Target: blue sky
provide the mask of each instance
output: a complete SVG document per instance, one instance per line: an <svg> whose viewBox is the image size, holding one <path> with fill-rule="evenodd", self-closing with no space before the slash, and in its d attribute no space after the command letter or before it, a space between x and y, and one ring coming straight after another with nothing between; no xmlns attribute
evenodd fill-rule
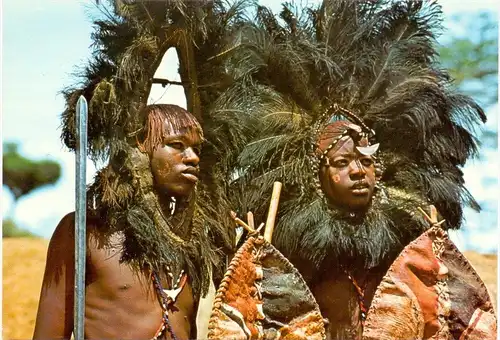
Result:
<svg viewBox="0 0 500 340"><path fill-rule="evenodd" d="M58 222L66 214L74 209L74 155L66 150L60 140L59 117L64 107L64 101L59 92L63 87L72 84L75 79L72 72L85 63L90 53L92 25L88 14L95 11L94 0L4 0L2 10L3 24L2 69L2 125L3 141L20 141L20 150L23 155L36 159L51 158L61 163L63 168L62 177L56 185L39 189L18 202L16 209L12 211L13 198L8 189L2 188L2 214L13 213L14 218L22 227L49 238ZM463 11L470 12L486 9L498 12L495 0L478 0L472 1L448 0L441 1L446 18ZM465 171L467 185L474 195L496 199L498 185L495 180L494 190L488 190L476 175L480 166L471 164ZM173 86L166 90L158 86L152 90L150 100L186 105L181 88ZM171 79L176 77L177 64L175 54L164 57L158 73ZM496 178L499 167L496 151L486 156L490 161L485 168L481 164L481 170ZM498 239L492 230L488 233L478 232L470 242L478 244ZM496 114L497 106L489 109L489 126L496 130L497 124ZM87 181L91 182L95 169L90 160L88 164ZM459 33L462 28L455 24L446 34ZM260 1L276 9L279 1ZM472 220L478 217L471 215Z"/></svg>

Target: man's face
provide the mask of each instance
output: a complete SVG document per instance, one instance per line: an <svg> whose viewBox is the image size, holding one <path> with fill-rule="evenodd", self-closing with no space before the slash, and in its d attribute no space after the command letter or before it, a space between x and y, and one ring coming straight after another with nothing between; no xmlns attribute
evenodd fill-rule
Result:
<svg viewBox="0 0 500 340"><path fill-rule="evenodd" d="M156 190L160 194L164 194L177 197L184 197L190 194L198 180L199 168L198 168L201 145L202 141L201 136L192 129L188 129L173 133L167 133L162 145L156 148L151 156L151 166ZM167 131L170 131L167 124L166 125Z"/></svg>
<svg viewBox="0 0 500 340"><path fill-rule="evenodd" d="M370 203L373 195L375 184L375 171L374 162L371 156L366 156L359 153L354 142L350 137L345 140L341 140L342 145L338 148L334 147L326 156L330 165L324 162L321 167L319 173L322 189L326 196L332 204L348 211L357 211L366 209Z"/></svg>

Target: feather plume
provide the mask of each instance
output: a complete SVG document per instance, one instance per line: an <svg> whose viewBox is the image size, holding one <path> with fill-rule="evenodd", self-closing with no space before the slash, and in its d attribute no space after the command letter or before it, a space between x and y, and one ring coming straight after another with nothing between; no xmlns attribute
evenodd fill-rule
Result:
<svg viewBox="0 0 500 340"><path fill-rule="evenodd" d="M311 158L318 132L330 105L335 104L356 113L375 133L381 149L377 161L383 170L379 184L387 202L393 202L393 207L373 204L372 209L387 209L387 223L412 230L405 240L417 237L424 226L412 218L416 204L435 204L450 228L459 228L462 221L462 208L467 205L477 209L478 205L465 187L461 167L477 153L476 128L485 121L484 112L472 99L456 92L447 72L441 68L436 50L436 36L440 34L442 15L440 6L433 1L325 0L318 6L299 6L287 2L278 16L265 7L257 7L255 21L242 26L237 33L238 45L232 52L228 72L234 79L232 89L254 87L253 92L232 90L224 94L226 107L233 105L251 108L244 112L233 110L238 125L254 124L254 133L248 135L247 144L230 156L239 175L232 184L235 200L241 210L251 209L258 219L265 220L266 206L274 181L278 180L284 183L275 241L278 248L291 254L307 247L301 236L309 229L329 222L331 210L318 191L315 165ZM314 252L310 243L307 251Z"/></svg>
<svg viewBox="0 0 500 340"><path fill-rule="evenodd" d="M83 94L89 103L88 149L90 157L95 161L109 160L109 164L98 172L89 190L89 208L103 223L100 231L104 236L119 231L125 234L123 260L139 270L148 267L160 272L168 266L174 271L186 269L194 285L196 295L207 293L210 268L215 269L214 278L223 277L224 255L233 251L234 234L229 204L229 179L225 176L234 161L215 163L224 154L232 153L232 148L243 148L242 135L248 130L245 125L237 126L238 121L229 119L236 116L231 112L244 110L243 107L224 107L224 97L220 94L228 88L231 78L226 72L226 60L232 55L226 51L236 30L246 18L246 8L253 2L240 0L229 2L221 0L198 2L177 0L151 1L136 0L132 1L110 0L97 5L102 14L94 20L92 56L88 63L77 71L77 82L63 90L66 101L66 108L62 115L62 139L68 148L75 150L75 107L79 96ZM176 48L180 61L180 74L187 100L189 112L193 113L203 126L205 142L200 162L200 184L197 191L197 203L185 208L185 213L169 218L161 217L157 209L158 200L153 191L148 157L138 151L137 141L144 129L144 120L141 113L145 106L156 70L168 48Z"/></svg>

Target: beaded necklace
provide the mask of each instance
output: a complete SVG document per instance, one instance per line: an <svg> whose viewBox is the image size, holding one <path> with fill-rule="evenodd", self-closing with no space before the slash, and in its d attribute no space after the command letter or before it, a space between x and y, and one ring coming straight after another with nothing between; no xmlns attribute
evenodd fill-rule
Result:
<svg viewBox="0 0 500 340"><path fill-rule="evenodd" d="M170 333L172 339L177 340L172 327L169 319L168 310L169 306L175 303L178 294L182 289L187 281L187 277L182 270L177 280L173 286L173 289L178 291L177 294L171 294L175 296L171 296L162 288L159 276L154 270L151 275L151 276L162 311L162 322L153 339L156 340L163 334L165 330ZM173 278L171 274L168 273L171 278Z"/></svg>
<svg viewBox="0 0 500 340"><path fill-rule="evenodd" d="M364 302L364 295L365 289L360 286L357 282L352 275L347 272L345 272L350 281L354 287L356 292L359 307L361 312L360 314L361 324L364 325L364 321L366 320L367 313L367 309Z"/></svg>

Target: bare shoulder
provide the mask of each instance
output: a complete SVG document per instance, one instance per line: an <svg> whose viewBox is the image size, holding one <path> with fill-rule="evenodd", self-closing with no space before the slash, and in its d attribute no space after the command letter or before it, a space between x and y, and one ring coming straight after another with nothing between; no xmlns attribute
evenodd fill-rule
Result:
<svg viewBox="0 0 500 340"><path fill-rule="evenodd" d="M56 227L49 242L49 246L47 251L46 270L47 275L53 274L57 278L59 277L63 268L71 276L74 271L75 243L75 212L70 212L64 216ZM88 263L91 263L92 255L98 247L97 242L95 242L99 228L97 228L96 219L88 216L87 220L86 235L86 256Z"/></svg>
<svg viewBox="0 0 500 340"><path fill-rule="evenodd" d="M73 277L74 269L74 248L75 244L74 239L74 213L69 213L63 217L55 229L52 235L48 246L44 279L44 285L48 288L54 286L63 285L66 277Z"/></svg>
<svg viewBox="0 0 500 340"><path fill-rule="evenodd" d="M57 253L57 256L61 256L66 257L71 255L74 253L75 241L75 212L70 212L63 217L55 229L49 243L49 254ZM87 220L86 232L87 236L87 250L90 250L95 247L95 242L89 242L89 240L97 238L95 235L98 233L97 223L98 223L96 219L89 216Z"/></svg>
<svg viewBox="0 0 500 340"><path fill-rule="evenodd" d="M55 229L51 237L49 245L49 254L56 251L60 253L74 249L74 224L75 216L74 211L65 215L58 224Z"/></svg>
<svg viewBox="0 0 500 340"><path fill-rule="evenodd" d="M63 217L57 226L54 232L53 237L74 237L75 223L75 212L70 212ZM88 213L86 219L87 223L86 228L87 230L87 234L95 232L98 228L99 219L92 214Z"/></svg>

